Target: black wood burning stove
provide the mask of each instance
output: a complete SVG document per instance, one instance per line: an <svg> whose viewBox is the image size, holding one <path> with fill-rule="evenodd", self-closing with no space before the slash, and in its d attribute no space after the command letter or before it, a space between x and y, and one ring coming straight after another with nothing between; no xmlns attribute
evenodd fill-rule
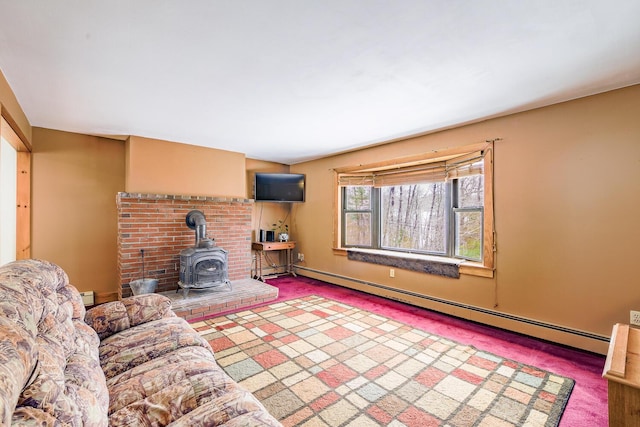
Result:
<svg viewBox="0 0 640 427"><path fill-rule="evenodd" d="M186 223L188 227L195 230L195 246L180 251L180 269L178 289L182 288L185 299L191 289L231 290L231 283L228 277L228 264L227 251L215 245L214 241L206 237L206 220L204 214L198 210L191 210L186 217Z"/></svg>

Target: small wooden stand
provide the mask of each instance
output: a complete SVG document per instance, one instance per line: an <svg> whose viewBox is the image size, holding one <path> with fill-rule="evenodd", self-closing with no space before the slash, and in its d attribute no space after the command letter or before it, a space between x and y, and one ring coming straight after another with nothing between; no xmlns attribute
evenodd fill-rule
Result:
<svg viewBox="0 0 640 427"><path fill-rule="evenodd" d="M286 255L285 272L273 274L276 276L283 274L289 274L296 276L294 269L293 254L293 250L295 247L295 242L288 241L286 242L252 242L252 249L257 251L257 273L259 280L264 281L264 277L262 269L262 259L265 251L286 251Z"/></svg>
<svg viewBox="0 0 640 427"><path fill-rule="evenodd" d="M624 324L615 324L613 329L607 357L602 376L608 380L608 394L609 426L620 427L640 426L640 329L631 328Z"/></svg>

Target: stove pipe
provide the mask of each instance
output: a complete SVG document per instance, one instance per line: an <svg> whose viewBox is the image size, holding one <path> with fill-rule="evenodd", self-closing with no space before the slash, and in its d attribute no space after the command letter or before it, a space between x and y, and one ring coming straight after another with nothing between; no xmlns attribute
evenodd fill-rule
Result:
<svg viewBox="0 0 640 427"><path fill-rule="evenodd" d="M189 228L195 230L195 247L213 247L213 240L206 237L206 220L204 215L201 211L197 210L192 210L187 214L185 222Z"/></svg>

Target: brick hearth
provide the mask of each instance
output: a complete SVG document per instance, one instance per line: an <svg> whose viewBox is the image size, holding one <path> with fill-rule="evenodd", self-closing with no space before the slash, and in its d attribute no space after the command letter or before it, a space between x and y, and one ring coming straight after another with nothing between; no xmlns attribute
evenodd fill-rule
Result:
<svg viewBox="0 0 640 427"><path fill-rule="evenodd" d="M238 310L247 307L275 300L278 296L278 288L253 279L244 279L231 282L232 290L190 290L185 298L182 291L168 291L160 293L172 299L172 308L176 315L190 321L205 318L220 313Z"/></svg>

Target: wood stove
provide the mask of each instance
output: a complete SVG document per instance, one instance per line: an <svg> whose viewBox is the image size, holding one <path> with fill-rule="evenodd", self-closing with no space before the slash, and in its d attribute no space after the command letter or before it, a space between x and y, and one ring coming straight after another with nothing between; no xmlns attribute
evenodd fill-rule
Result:
<svg viewBox="0 0 640 427"><path fill-rule="evenodd" d="M184 249L180 253L180 270L178 286L183 289L183 295L185 299L191 289L232 290L231 283L228 276L228 258L227 251L222 248L216 246L213 240L206 237L206 222L204 214L197 210L191 210L186 217L186 223L188 227L195 230L196 238L195 246Z"/></svg>

